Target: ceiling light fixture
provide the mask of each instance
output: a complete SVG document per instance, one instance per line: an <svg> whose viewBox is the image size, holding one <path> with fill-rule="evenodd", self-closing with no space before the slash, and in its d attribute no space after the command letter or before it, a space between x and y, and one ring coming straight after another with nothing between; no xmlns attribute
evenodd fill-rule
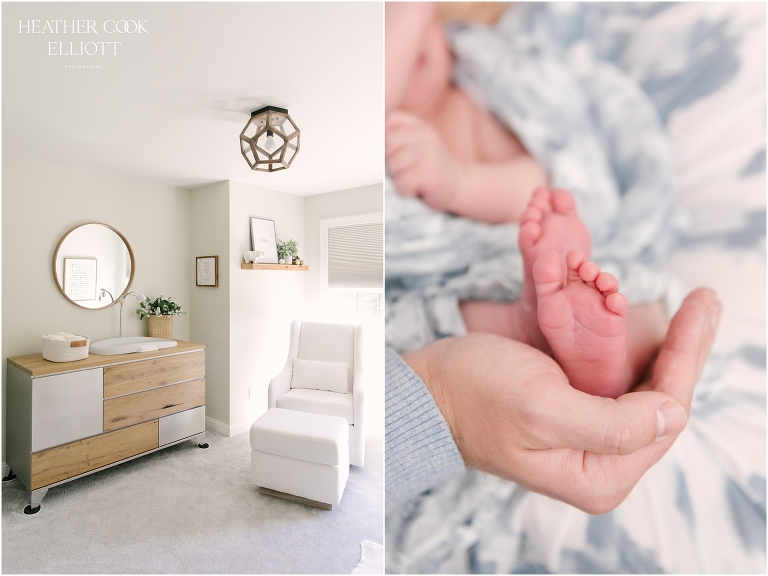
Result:
<svg viewBox="0 0 768 576"><path fill-rule="evenodd" d="M300 131L288 114L287 109L270 106L266 106L251 113L251 117L240 135L241 152L252 170L270 172L282 170L288 168L291 164L299 150L300 140Z"/></svg>

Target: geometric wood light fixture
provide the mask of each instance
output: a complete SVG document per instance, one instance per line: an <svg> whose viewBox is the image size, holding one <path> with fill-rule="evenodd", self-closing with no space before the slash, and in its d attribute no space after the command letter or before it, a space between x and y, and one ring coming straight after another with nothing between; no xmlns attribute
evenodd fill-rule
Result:
<svg viewBox="0 0 768 576"><path fill-rule="evenodd" d="M251 117L240 135L241 152L252 170L271 172L285 169L289 167L299 150L300 138L300 131L288 114L287 109L270 106L266 106L251 113Z"/></svg>

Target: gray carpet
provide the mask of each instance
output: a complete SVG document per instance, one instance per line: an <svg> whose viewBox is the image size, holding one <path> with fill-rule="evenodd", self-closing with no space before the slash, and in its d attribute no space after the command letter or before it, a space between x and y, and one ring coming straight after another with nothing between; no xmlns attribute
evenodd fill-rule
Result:
<svg viewBox="0 0 768 576"><path fill-rule="evenodd" d="M206 436L211 448L202 450L192 440L49 490L39 513L29 516L22 514L27 495L18 480L2 483L2 573L350 573L360 560L360 543L366 539L383 544L383 466L382 439L367 438L365 469L353 467L340 505L335 511L326 511L260 494L250 483L250 450L248 433L229 438L209 431Z"/></svg>

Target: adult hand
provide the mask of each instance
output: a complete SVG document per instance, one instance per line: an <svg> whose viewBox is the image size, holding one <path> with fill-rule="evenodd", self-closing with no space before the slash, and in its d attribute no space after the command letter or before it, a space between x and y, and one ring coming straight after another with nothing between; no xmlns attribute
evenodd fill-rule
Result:
<svg viewBox="0 0 768 576"><path fill-rule="evenodd" d="M616 399L597 397L573 389L560 368L551 358L524 344L494 335L475 333L459 338L443 339L403 358L427 385L444 417L468 466L512 480L531 490L566 502L592 514L606 513L622 503L645 472L663 456L686 425L693 390L712 345L721 309L713 291L701 288L690 294L672 321L647 390L631 392Z"/></svg>

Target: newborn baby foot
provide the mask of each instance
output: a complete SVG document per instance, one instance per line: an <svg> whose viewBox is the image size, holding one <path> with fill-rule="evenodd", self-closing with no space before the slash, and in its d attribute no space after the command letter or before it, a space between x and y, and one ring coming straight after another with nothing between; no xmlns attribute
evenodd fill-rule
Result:
<svg viewBox="0 0 768 576"><path fill-rule="evenodd" d="M575 208L575 202L571 194L563 190L549 190L540 186L534 192L520 220L519 243L524 265L524 283L520 298L512 304L474 300L461 302L461 312L469 332L487 332L502 335L528 344L546 353L552 353L547 340L539 327L536 290L532 270L537 258L548 251L558 253L565 270L565 256L569 250L578 250L589 255L591 248L591 238L588 230L579 218Z"/></svg>
<svg viewBox="0 0 768 576"><path fill-rule="evenodd" d="M615 398L626 392L628 386L627 363L627 316L629 307L625 296L618 292L618 282L613 275L601 272L595 263L587 262L584 253L574 250L567 252L565 270L558 252L548 252L537 258L532 272L537 298L537 311L539 326L555 357L574 388L595 395Z"/></svg>
<svg viewBox="0 0 768 576"><path fill-rule="evenodd" d="M560 257L564 268L565 256L569 250L579 250L588 255L591 250L591 238L588 230L577 214L574 200L569 192L562 190L550 190L540 187L535 190L527 207L521 216L518 242L524 262L524 279L523 290L514 310L515 316L513 321L523 328L527 336L525 341L545 352L550 352L546 340L538 327L536 290L532 273L534 264L541 255L548 252L556 252Z"/></svg>
<svg viewBox="0 0 768 576"><path fill-rule="evenodd" d="M589 257L591 250L591 235L577 213L574 199L570 193L564 190L551 190L541 187L535 190L527 207L520 219L519 244L525 267L525 284L524 293L535 300L535 291L532 273L534 263L543 254L554 251L559 255L564 265L566 253L571 250L579 250Z"/></svg>

